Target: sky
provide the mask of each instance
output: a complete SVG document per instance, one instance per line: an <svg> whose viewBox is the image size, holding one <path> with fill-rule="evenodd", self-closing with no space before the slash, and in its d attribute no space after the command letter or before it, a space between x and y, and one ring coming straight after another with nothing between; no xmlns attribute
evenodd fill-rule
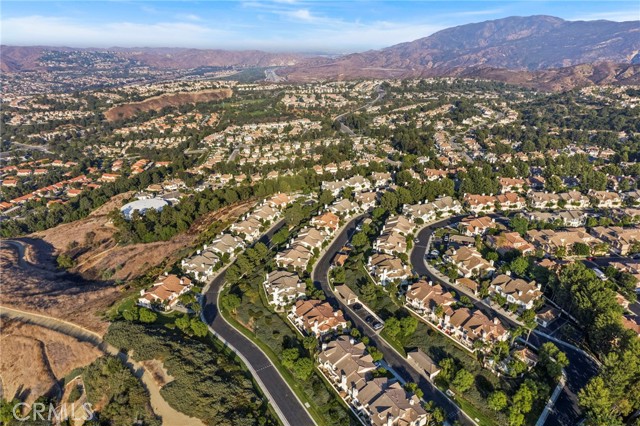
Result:
<svg viewBox="0 0 640 426"><path fill-rule="evenodd" d="M511 16L550 15L569 20L586 20L605 19L615 21L640 20L640 0L612 1L607 0L559 1L472 1L442 0L382 1L360 0L326 1L284 0L194 1L132 1L124 0L102 1L27 1L13 1L1 0L0 5L0 43L10 45L36 45L82 47L184 47L230 49L256 49L279 52L346 53L380 48L424 37L447 27Z"/></svg>

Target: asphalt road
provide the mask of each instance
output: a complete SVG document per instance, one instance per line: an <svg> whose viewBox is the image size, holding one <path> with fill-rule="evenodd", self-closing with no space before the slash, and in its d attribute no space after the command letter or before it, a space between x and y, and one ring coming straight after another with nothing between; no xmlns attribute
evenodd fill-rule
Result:
<svg viewBox="0 0 640 426"><path fill-rule="evenodd" d="M567 382L544 425L549 426L574 426L580 423L581 415L577 399L577 392L586 385L589 380L597 374L598 366L592 359L581 351L576 349L572 345L565 344L533 332L530 336L528 342L537 347L547 342L552 342L565 352L569 360L570 364L565 370L567 377ZM457 289L434 275L426 268L424 260L427 242L432 233L437 229L458 221L460 217L453 217L425 227L417 236L418 240L411 254L410 259L413 267L418 274L453 290ZM510 318L492 310L491 314L497 316L505 323L513 327L516 325ZM487 312L486 305L474 301L475 306Z"/></svg>
<svg viewBox="0 0 640 426"><path fill-rule="evenodd" d="M342 310L346 319L351 321L353 325L370 338L382 353L387 364L405 380L416 383L424 393L424 400L432 400L446 411L448 420L452 422L457 421L463 425L474 425L473 421L466 416L457 406L410 364L408 360L397 352L352 309L335 296L328 282L328 274L333 257L349 240L358 224L364 217L363 215L352 220L337 236L317 263L313 272L314 284L320 285L327 297L327 301L333 306Z"/></svg>
<svg viewBox="0 0 640 426"><path fill-rule="evenodd" d="M305 408L290 388L267 356L249 339L229 324L219 313L217 305L218 301L218 296L223 287L225 280L225 272L222 272L210 282L204 294L203 307L203 316L208 324L218 336L237 353L241 356L269 398L285 425L294 426L316 425ZM271 238L283 225L283 220L262 237L260 241L268 244Z"/></svg>

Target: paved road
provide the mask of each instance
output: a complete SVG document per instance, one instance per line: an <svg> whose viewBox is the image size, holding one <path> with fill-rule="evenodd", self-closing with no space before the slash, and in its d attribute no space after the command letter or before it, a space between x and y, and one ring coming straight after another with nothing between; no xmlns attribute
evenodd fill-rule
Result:
<svg viewBox="0 0 640 426"><path fill-rule="evenodd" d="M565 352L570 362L569 366L565 369L567 376L567 382L552 411L544 424L548 426L573 426L579 423L581 415L577 400L577 393L598 371L598 367L595 361L581 351L572 346L549 338L533 331L529 338L529 343L537 347L547 342L552 342ZM460 291L457 287L453 287L447 282L432 274L427 268L424 261L427 242L433 232L437 229L458 221L460 217L454 217L434 223L424 228L417 236L418 240L411 254L410 259L413 267L419 275L427 277L431 280L453 290ZM504 322L512 327L516 325L513 320L499 312L491 310L491 314L497 316ZM474 305L486 312L487 306L475 300Z"/></svg>
<svg viewBox="0 0 640 426"><path fill-rule="evenodd" d="M432 400L446 411L449 421L458 421L463 425L474 425L473 421L466 416L461 410L438 389L412 366L409 361L397 352L357 314L348 306L335 296L328 282L328 274L333 256L347 243L354 232L357 225L364 216L360 216L353 219L334 240L315 266L312 277L315 285L320 285L325 293L330 304L341 309L348 320L371 339L381 351L387 364L405 380L417 383L424 394L425 400Z"/></svg>
<svg viewBox="0 0 640 426"><path fill-rule="evenodd" d="M298 399L267 356L250 340L232 326L218 313L218 297L223 287L225 280L225 272L223 271L214 278L205 288L203 304L203 316L215 335L219 338L241 357L257 381L285 425L292 426L310 426L315 424L302 403ZM273 235L285 224L282 220L259 240L267 245Z"/></svg>

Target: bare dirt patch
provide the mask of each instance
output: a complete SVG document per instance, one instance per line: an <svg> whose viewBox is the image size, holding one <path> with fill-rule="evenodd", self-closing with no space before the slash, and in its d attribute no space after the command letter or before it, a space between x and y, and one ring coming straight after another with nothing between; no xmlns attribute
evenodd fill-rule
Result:
<svg viewBox="0 0 640 426"><path fill-rule="evenodd" d="M253 206L254 202L245 202L232 205L206 215L196 221L187 232L177 235L170 240L144 244L117 245L113 237L117 230L110 224L107 213L115 207L103 210L102 214L93 214L86 219L63 225L31 235L54 248L54 255L64 252L71 254L76 261L76 266L69 271L89 280L131 280L143 274L150 269L166 263L173 263L185 255L184 251L196 243L199 235L215 222L223 222L232 221L246 212ZM71 245L78 245L74 249L68 250Z"/></svg>
<svg viewBox="0 0 640 426"><path fill-rule="evenodd" d="M162 362L157 360L146 360L140 362L145 368L159 388L161 388L175 379L170 375L169 375Z"/></svg>
<svg viewBox="0 0 640 426"><path fill-rule="evenodd" d="M0 375L3 385L3 393L6 400L17 396L29 404L42 395L59 395L61 391L58 385L58 381L74 369L88 365L101 355L100 351L90 344L82 342L64 334L36 325L3 318L0 336Z"/></svg>
<svg viewBox="0 0 640 426"><path fill-rule="evenodd" d="M194 104L200 102L207 102L215 100L229 98L232 94L232 89L214 89L205 91L191 92L185 92L156 96L143 101L119 105L111 108L104 113L108 121L113 121L130 118L139 113L152 110L158 111L167 106L179 106L185 104Z"/></svg>
<svg viewBox="0 0 640 426"><path fill-rule="evenodd" d="M187 232L178 235L166 242L120 246L114 240L115 229L110 223L107 214L111 209L121 206L122 198L114 201L111 206L84 219L30 235L19 240L27 248L24 262L20 265L17 260L17 252L13 247L0 246L0 265L2 276L0 291L0 304L63 319L83 326L102 335L106 332L109 324L101 315L123 295L124 286L130 280L143 275L152 268L173 263L186 255L197 242L202 233L216 222L229 223L248 211L256 203L252 202L238 203L208 214L197 220ZM77 265L66 273L56 269L55 257L61 253L72 253ZM124 285L117 285L119 279ZM70 250L71 245L77 246Z"/></svg>

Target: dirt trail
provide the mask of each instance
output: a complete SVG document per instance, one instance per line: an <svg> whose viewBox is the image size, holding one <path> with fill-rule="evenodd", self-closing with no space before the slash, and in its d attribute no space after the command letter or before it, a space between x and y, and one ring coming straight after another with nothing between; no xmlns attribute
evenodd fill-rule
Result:
<svg viewBox="0 0 640 426"><path fill-rule="evenodd" d="M102 340L100 335L81 326L59 319L6 307L0 305L0 316L34 324L57 331L75 338L81 341L91 343L105 353L119 357L135 376L141 379L145 387L149 392L151 405L155 413L162 418L162 424L168 426L204 426L203 422L196 418L190 417L172 408L162 397L160 393L160 388L153 378L151 373L141 364Z"/></svg>

